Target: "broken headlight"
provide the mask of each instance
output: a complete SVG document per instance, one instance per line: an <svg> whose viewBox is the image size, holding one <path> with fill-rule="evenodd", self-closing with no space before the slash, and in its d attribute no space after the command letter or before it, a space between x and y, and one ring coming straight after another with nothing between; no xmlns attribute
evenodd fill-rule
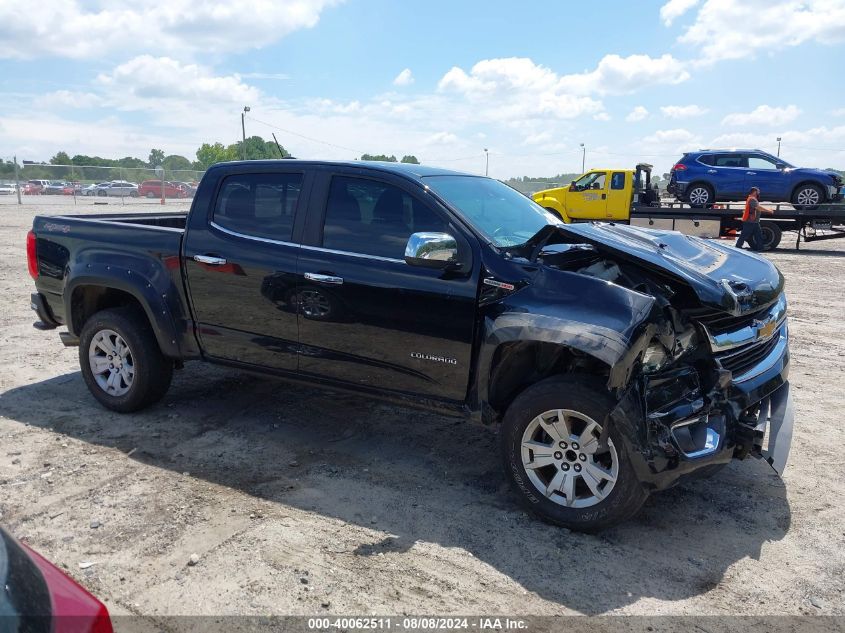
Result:
<svg viewBox="0 0 845 633"><path fill-rule="evenodd" d="M658 371L671 362L672 358L662 343L654 339L644 352L642 360L643 367L643 371L647 373L652 373Z"/></svg>

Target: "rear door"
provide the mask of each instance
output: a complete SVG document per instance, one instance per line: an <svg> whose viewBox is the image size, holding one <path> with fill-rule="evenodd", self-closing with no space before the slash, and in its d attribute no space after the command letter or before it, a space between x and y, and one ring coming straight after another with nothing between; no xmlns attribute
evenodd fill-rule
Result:
<svg viewBox="0 0 845 633"><path fill-rule="evenodd" d="M627 220L630 215L630 211L633 200L633 186L632 182L633 178L633 174L625 171L613 171L610 175L609 187L607 194L606 217L613 220Z"/></svg>
<svg viewBox="0 0 845 633"><path fill-rule="evenodd" d="M789 181L788 174L781 170L777 169L776 162L773 158L758 154L749 154L747 158L748 163L743 191L747 192L753 186L757 186L760 190L760 200L780 201L788 198Z"/></svg>
<svg viewBox="0 0 845 633"><path fill-rule="evenodd" d="M188 284L199 337L204 354L214 358L289 371L297 369L297 324L295 294L295 275L299 249L298 242L300 210L311 177L303 169L267 167L247 168L240 166L231 168L219 181L209 214L202 218L198 213L186 231L185 264Z"/></svg>
<svg viewBox="0 0 845 633"><path fill-rule="evenodd" d="M715 154L713 165L706 170L708 176L707 181L713 184L717 197L721 199L736 200L743 198L746 173L748 169L748 162L747 155L738 153Z"/></svg>
<svg viewBox="0 0 845 633"><path fill-rule="evenodd" d="M466 233L426 191L398 177L378 172L339 169L322 173L314 194L298 268L299 333L302 350L300 372L366 387L451 400L465 399L471 363L479 268ZM460 274L410 266L404 262L404 250L410 234L423 231L451 233L458 241L465 272Z"/></svg>
<svg viewBox="0 0 845 633"><path fill-rule="evenodd" d="M600 220L605 219L607 214L608 176L608 171L591 171L581 177L572 184L566 196L566 210L569 216L574 219L587 220L595 219Z"/></svg>

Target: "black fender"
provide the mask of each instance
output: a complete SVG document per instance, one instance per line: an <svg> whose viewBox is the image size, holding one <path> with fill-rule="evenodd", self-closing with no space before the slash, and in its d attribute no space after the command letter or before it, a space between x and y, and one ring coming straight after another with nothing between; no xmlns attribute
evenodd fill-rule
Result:
<svg viewBox="0 0 845 633"><path fill-rule="evenodd" d="M180 296L172 278L166 268L166 264L148 257L136 257L122 253L119 265L96 262L76 261L69 269L63 296L68 329L71 334L78 336L82 326L73 316L73 295L77 288L91 286L122 291L135 298L146 314L163 354L172 358L183 358L181 342L185 332L189 329L186 324L189 320L180 301Z"/></svg>
<svg viewBox="0 0 845 633"><path fill-rule="evenodd" d="M481 403L488 402L494 360L500 347L511 342L538 342L559 345L594 358L609 367L608 389L621 389L629 382L635 362L651 341L656 332L661 312L654 297L596 278L569 272L548 270L534 278L535 283L509 296L502 303L488 307L483 316L475 395ZM535 309L538 305L544 307L541 314Z"/></svg>

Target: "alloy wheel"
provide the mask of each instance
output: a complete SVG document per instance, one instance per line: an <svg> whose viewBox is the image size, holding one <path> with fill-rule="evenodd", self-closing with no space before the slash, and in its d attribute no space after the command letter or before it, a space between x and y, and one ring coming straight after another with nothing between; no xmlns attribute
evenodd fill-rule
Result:
<svg viewBox="0 0 845 633"><path fill-rule="evenodd" d="M542 495L561 506L572 508L584 508L593 506L604 500L614 488L619 474L619 458L612 440L608 437L602 447L600 440L602 428L597 422L585 414L573 410L559 409L544 412L534 418L528 425L523 434L521 447L522 463L529 480Z"/></svg>
<svg viewBox="0 0 845 633"><path fill-rule="evenodd" d="M135 374L134 359L131 351L125 340L115 330L105 329L97 332L90 343L88 356L90 369L97 384L104 392L112 396L123 396L131 389Z"/></svg>
<svg viewBox="0 0 845 633"><path fill-rule="evenodd" d="M796 197L796 201L798 205L814 206L820 204L820 193L814 188L808 187L799 191Z"/></svg>
<svg viewBox="0 0 845 633"><path fill-rule="evenodd" d="M709 203L710 195L709 191L704 187L696 187L691 190L689 194L689 200L691 204L700 205L704 205Z"/></svg>

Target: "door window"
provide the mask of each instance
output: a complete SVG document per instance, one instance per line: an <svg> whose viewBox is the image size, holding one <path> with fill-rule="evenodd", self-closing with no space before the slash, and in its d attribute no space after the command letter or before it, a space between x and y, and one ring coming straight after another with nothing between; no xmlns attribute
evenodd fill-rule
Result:
<svg viewBox="0 0 845 633"><path fill-rule="evenodd" d="M323 235L323 248L403 260L407 240L413 232L446 232L446 222L430 208L406 192L390 184L360 178L334 177L331 183L326 211Z"/></svg>
<svg viewBox="0 0 845 633"><path fill-rule="evenodd" d="M574 182L574 191L597 190L605 190L606 172L593 172L583 176Z"/></svg>
<svg viewBox="0 0 845 633"><path fill-rule="evenodd" d="M760 156L752 155L748 157L748 167L752 169L769 170L775 170L776 168L775 162L770 159Z"/></svg>
<svg viewBox="0 0 845 633"><path fill-rule="evenodd" d="M724 154L715 156L714 166L721 167L748 167L747 159L745 156L738 154Z"/></svg>
<svg viewBox="0 0 845 633"><path fill-rule="evenodd" d="M246 235L281 241L291 241L294 216L303 178L302 174L262 173L264 174L240 174L227 177L224 181L217 199L212 220L221 227Z"/></svg>
<svg viewBox="0 0 845 633"><path fill-rule="evenodd" d="M611 179L611 189L615 190L619 190L624 189L625 185L625 172L613 172Z"/></svg>

